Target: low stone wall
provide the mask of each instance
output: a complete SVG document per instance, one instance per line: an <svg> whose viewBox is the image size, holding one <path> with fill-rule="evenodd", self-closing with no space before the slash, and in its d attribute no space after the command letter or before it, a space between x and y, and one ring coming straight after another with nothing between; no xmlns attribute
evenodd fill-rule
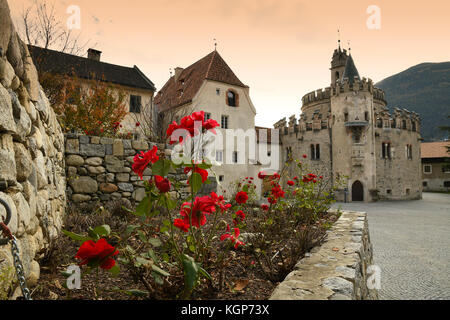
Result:
<svg viewBox="0 0 450 320"><path fill-rule="evenodd" d="M367 268L373 264L372 246L370 238L366 213L345 211L342 215L328 232L325 242L320 246L315 248L302 259L298 263L293 271L280 283L271 296L271 300L378 300L378 291L367 288Z"/></svg>
<svg viewBox="0 0 450 320"><path fill-rule="evenodd" d="M126 140L82 135L67 134L65 147L66 157L67 189L68 198L75 203L105 203L111 200L118 199L123 199L131 204L142 199L145 195L145 190L143 187L143 182L132 170L133 159L136 154L141 151L145 152L152 148L155 144L149 143L145 141ZM144 173L144 180L150 179L151 171L147 169ZM164 145L159 145L157 149L164 150Z"/></svg>

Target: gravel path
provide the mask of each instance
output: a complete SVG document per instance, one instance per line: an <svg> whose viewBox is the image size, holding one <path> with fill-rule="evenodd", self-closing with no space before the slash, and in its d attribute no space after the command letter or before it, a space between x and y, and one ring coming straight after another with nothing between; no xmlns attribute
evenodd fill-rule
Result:
<svg viewBox="0 0 450 320"><path fill-rule="evenodd" d="M381 269L381 282L380 299L399 299L403 300L416 299L424 300L437 299L450 299L450 195L443 194L423 193L423 200L415 201L391 201L372 203L338 203L333 207L358 211L368 212L370 234L374 249L374 261Z"/></svg>

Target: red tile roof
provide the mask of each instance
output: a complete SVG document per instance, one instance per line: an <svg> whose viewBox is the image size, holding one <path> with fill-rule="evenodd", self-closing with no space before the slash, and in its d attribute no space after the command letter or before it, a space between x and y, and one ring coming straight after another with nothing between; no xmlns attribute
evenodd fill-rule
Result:
<svg viewBox="0 0 450 320"><path fill-rule="evenodd" d="M158 107L159 111L163 111L186 104L191 102L205 80L211 80L246 88L247 86L240 81L217 51L214 51L185 69L183 69L175 81L175 76L172 76L158 93L155 98L155 103Z"/></svg>
<svg viewBox="0 0 450 320"><path fill-rule="evenodd" d="M450 154L446 151L448 151L447 147L450 147L450 141L446 141L442 142L439 142L421 143L421 158L441 158L450 157Z"/></svg>

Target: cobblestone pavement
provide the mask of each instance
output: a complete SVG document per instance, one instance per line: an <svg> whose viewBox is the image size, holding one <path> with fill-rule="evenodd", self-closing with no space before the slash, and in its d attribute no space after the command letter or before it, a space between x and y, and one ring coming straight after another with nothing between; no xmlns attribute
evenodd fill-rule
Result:
<svg viewBox="0 0 450 320"><path fill-rule="evenodd" d="M336 203L333 208L338 208L368 212L368 217L370 234L374 249L374 261L381 269L381 282L380 299L408 300L413 299L425 300L438 299L450 299L450 195L445 194L423 193L423 200L411 201L391 201L371 203Z"/></svg>

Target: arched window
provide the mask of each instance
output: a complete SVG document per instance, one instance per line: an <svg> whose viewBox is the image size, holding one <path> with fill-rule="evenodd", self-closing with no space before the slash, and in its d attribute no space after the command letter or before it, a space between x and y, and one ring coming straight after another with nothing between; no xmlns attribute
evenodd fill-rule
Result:
<svg viewBox="0 0 450 320"><path fill-rule="evenodd" d="M227 94L227 102L228 106L232 107L236 107L237 106L236 99L236 94L232 91L228 91Z"/></svg>
<svg viewBox="0 0 450 320"><path fill-rule="evenodd" d="M340 79L340 75L338 71L336 71L335 76L336 77L335 80L339 80Z"/></svg>

